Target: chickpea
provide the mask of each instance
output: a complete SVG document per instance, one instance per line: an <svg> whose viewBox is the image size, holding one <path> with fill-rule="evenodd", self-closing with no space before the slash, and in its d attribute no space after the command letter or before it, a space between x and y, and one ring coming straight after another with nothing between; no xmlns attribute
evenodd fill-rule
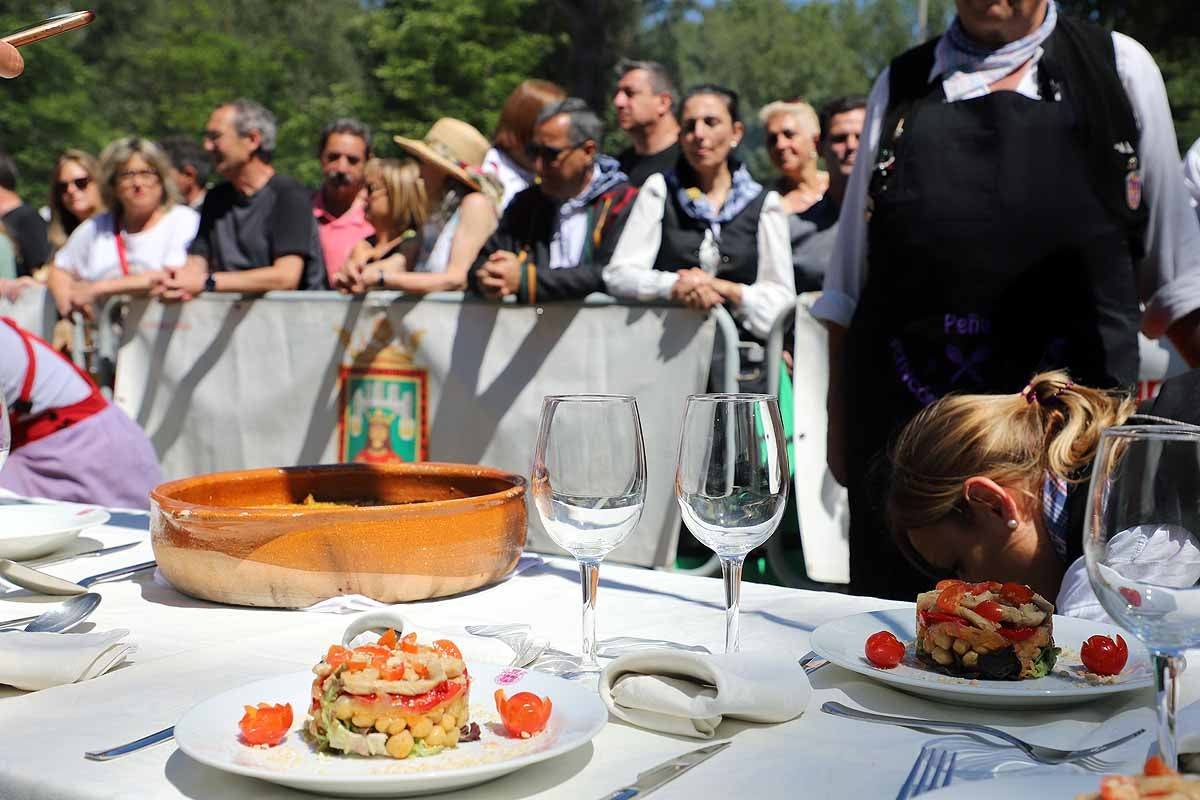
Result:
<svg viewBox="0 0 1200 800"><path fill-rule="evenodd" d="M960 656L965 654L970 648L967 642L961 639L956 639L953 643L953 651Z"/></svg>
<svg viewBox="0 0 1200 800"><path fill-rule="evenodd" d="M453 715L446 713L441 720L441 727L446 731L456 730L457 728L456 720Z"/></svg>
<svg viewBox="0 0 1200 800"><path fill-rule="evenodd" d="M955 660L953 655L948 650L941 647L936 647L932 650L931 655L934 661L941 665L946 666L953 664Z"/></svg>
<svg viewBox="0 0 1200 800"><path fill-rule="evenodd" d="M944 650L949 650L952 645L950 637L944 633L937 633L933 639L935 648L940 648Z"/></svg>
<svg viewBox="0 0 1200 800"><path fill-rule="evenodd" d="M403 731L407 728L407 724L404 718L402 717L391 720L389 728L387 732L393 735L397 734Z"/></svg>
<svg viewBox="0 0 1200 800"><path fill-rule="evenodd" d="M402 759L407 757L413 748L414 743L414 739L412 735L409 731L402 731L389 737L386 744L386 749L389 755L398 759Z"/></svg>
<svg viewBox="0 0 1200 800"><path fill-rule="evenodd" d="M963 665L967 667L973 667L977 665L979 657L978 653L974 651L969 651L963 655L962 660Z"/></svg>
<svg viewBox="0 0 1200 800"><path fill-rule="evenodd" d="M384 716L381 716L375 720L374 726L377 731L381 733L389 733L392 722L390 719Z"/></svg>
<svg viewBox="0 0 1200 800"><path fill-rule="evenodd" d="M428 717L422 716L415 721L409 726L413 737L417 739L427 739L433 728L433 723Z"/></svg>
<svg viewBox="0 0 1200 800"><path fill-rule="evenodd" d="M446 732L446 740L447 746L453 747L457 745L460 737L460 728L455 728Z"/></svg>
<svg viewBox="0 0 1200 800"><path fill-rule="evenodd" d="M337 699L334 705L334 714L340 720L346 720L350 718L353 713L351 700L344 696Z"/></svg>
<svg viewBox="0 0 1200 800"><path fill-rule="evenodd" d="M368 728L373 727L374 721L374 717L369 714L364 714L360 712L352 715L351 721L354 726L361 728Z"/></svg>
<svg viewBox="0 0 1200 800"><path fill-rule="evenodd" d="M446 740L445 731L439 726L432 726L430 732L425 738L426 744L433 747L446 745Z"/></svg>

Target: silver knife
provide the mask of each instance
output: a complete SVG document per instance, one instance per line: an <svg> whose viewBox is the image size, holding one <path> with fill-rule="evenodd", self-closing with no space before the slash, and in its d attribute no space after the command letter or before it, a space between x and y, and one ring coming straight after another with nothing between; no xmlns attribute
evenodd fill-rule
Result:
<svg viewBox="0 0 1200 800"><path fill-rule="evenodd" d="M731 741L724 741L686 753L639 774L636 782L605 796L600 800L628 800L636 797L640 798L658 788L731 745Z"/></svg>

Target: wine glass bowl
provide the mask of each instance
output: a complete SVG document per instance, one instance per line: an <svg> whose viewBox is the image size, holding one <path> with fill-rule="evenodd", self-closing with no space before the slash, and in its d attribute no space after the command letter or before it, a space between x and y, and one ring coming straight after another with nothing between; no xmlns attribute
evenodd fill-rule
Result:
<svg viewBox="0 0 1200 800"><path fill-rule="evenodd" d="M1181 425L1131 426L1107 428L1101 435L1091 478L1084 529L1084 554L1091 585L1102 607L1116 623L1144 643L1154 656L1159 716L1159 751L1170 766L1175 766L1177 755L1174 725L1177 696L1176 677L1182 668L1182 651L1200 645L1200 540L1194 532L1200 531L1200 428Z"/></svg>
<svg viewBox="0 0 1200 800"><path fill-rule="evenodd" d="M635 397L617 395L559 395L544 398L529 490L539 517L550 538L579 562L583 595L583 639L580 672L596 672L595 607L600 560L630 537L640 520L645 501L646 469L643 439Z"/></svg>
<svg viewBox="0 0 1200 800"><path fill-rule="evenodd" d="M697 539L715 552L721 560L727 607L726 652L736 652L739 646L738 617L741 567L747 554L768 539L779 525L786 506L789 480L785 438L777 403L773 396L752 394L702 394L689 397L684 415L676 473L676 496L684 523Z"/></svg>

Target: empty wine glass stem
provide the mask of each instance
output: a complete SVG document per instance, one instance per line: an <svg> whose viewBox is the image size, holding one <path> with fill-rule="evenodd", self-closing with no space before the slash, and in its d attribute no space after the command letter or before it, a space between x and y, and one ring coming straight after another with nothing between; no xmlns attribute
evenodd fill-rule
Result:
<svg viewBox="0 0 1200 800"><path fill-rule="evenodd" d="M595 612L599 570L599 562L587 561L579 561L583 601L582 618L582 643L581 670L598 670L599 666L596 657Z"/></svg>
<svg viewBox="0 0 1200 800"><path fill-rule="evenodd" d="M739 651L740 646L739 618L741 577L745 555L731 558L720 557L724 586L726 609L726 653L734 653Z"/></svg>
<svg viewBox="0 0 1200 800"><path fill-rule="evenodd" d="M1178 679L1183 667L1183 659L1179 656L1155 653L1153 657L1157 707L1158 741L1159 752L1166 764L1172 769L1177 769L1176 711L1178 698Z"/></svg>

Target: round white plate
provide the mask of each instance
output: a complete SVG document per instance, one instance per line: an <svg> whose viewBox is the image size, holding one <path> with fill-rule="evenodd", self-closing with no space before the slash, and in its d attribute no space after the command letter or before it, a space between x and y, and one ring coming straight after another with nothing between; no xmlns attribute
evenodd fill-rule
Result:
<svg viewBox="0 0 1200 800"><path fill-rule="evenodd" d="M23 560L37 558L60 549L78 537L81 530L103 524L109 520L110 515L102 509L92 508L81 509L50 505L2 505L0 509L0 558Z"/></svg>
<svg viewBox="0 0 1200 800"><path fill-rule="evenodd" d="M607 723L608 713L595 690L545 674L469 661L471 721L480 724L481 739L425 758L393 759L319 754L301 732L310 703L313 675L309 670L256 682L215 696L188 710L175 726L174 735L180 749L195 760L214 768L311 792L360 797L425 795L478 784L570 751L589 742ZM553 709L547 729L525 741L505 736L492 698L497 687L509 695L526 690L552 699ZM240 743L237 727L245 705L291 702L295 718L293 729L281 744L272 748L255 748Z"/></svg>
<svg viewBox="0 0 1200 800"><path fill-rule="evenodd" d="M920 795L929 800L1012 800L1019 797L1042 798L1049 800L1071 800L1081 793L1098 793L1102 776L1098 774L1047 774L985 780L956 782L947 787Z"/></svg>
<svg viewBox="0 0 1200 800"><path fill-rule="evenodd" d="M975 706L1063 706L1085 702L1109 695L1152 685L1151 659L1145 648L1129 634L1111 625L1056 615L1052 618L1055 644L1062 650L1052 673L1044 678L1015 681L975 680L946 676L924 665L915 655L915 604L906 607L860 614L837 619L820 626L812 634L811 647L819 655L837 665L880 681L900 690L948 703ZM1087 672L1080 661L1079 648L1092 634L1113 635L1120 633L1129 646L1129 657L1123 672L1111 678L1100 678ZM906 655L899 666L886 670L874 666L865 657L865 643L870 634L888 629L906 644Z"/></svg>

